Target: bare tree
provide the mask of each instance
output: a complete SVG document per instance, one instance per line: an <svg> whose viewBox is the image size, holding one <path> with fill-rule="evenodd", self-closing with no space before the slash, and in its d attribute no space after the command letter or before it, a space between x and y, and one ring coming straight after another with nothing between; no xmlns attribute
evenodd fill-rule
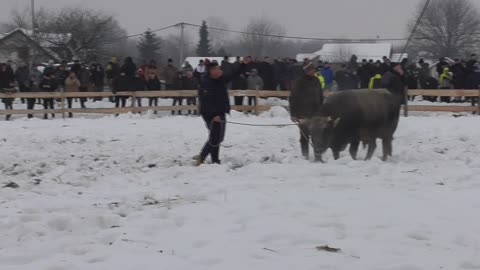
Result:
<svg viewBox="0 0 480 270"><path fill-rule="evenodd" d="M94 10L75 7L73 8L65 8L58 11L54 10L39 9L36 13L36 39L43 46L47 46L54 49L63 59L68 60L75 58L85 61L110 53L112 49L117 48L116 44L121 43L122 39L127 33L123 30L113 16ZM18 11L14 11L11 20L3 27L12 29L17 28L22 28L33 29L28 9Z"/></svg>
<svg viewBox="0 0 480 270"><path fill-rule="evenodd" d="M271 37L273 36L281 36L285 34L285 31L283 27L277 23L265 17L257 17L251 19L249 23L246 27L244 31L247 34L243 34L243 42L249 51L252 56L271 56L276 54L275 51L279 48L281 43L284 40L280 37ZM265 36L270 35L272 36Z"/></svg>
<svg viewBox="0 0 480 270"><path fill-rule="evenodd" d="M417 51L427 56L437 58L448 56L449 57L461 57L469 53L473 52L480 39L480 16L479 12L470 0L433 0L429 6L421 20L413 38L411 50ZM408 24L411 33L417 19L421 13L426 0L419 4L415 18Z"/></svg>

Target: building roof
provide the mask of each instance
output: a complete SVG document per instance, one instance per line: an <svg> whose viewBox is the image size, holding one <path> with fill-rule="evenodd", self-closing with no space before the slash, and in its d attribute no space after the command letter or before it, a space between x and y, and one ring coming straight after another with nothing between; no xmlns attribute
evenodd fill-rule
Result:
<svg viewBox="0 0 480 270"><path fill-rule="evenodd" d="M49 46L44 46L43 42L38 42L33 39L31 34L32 34L31 30L28 30L19 28L5 34L0 34L0 43L3 41L15 36L17 34L23 35L30 43L37 47L37 49L41 50L47 55L51 58L57 61L60 59L53 51L49 49Z"/></svg>
<svg viewBox="0 0 480 270"><path fill-rule="evenodd" d="M381 60L385 56L390 57L392 50L392 43L347 43L343 44L335 43L331 43L329 44L324 44L321 50L314 53L319 56L321 60L325 61L336 62L341 62L348 61L352 55L356 55L359 61L362 59L373 60Z"/></svg>

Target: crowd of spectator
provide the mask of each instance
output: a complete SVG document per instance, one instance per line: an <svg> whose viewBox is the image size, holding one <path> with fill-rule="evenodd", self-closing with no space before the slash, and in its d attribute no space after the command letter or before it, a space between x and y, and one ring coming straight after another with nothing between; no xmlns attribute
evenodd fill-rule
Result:
<svg viewBox="0 0 480 270"><path fill-rule="evenodd" d="M83 64L77 60L72 63L62 62L56 66L52 61L42 69L37 66L30 68L25 64L17 66L11 61L0 63L0 88L4 93L23 92L84 92L91 91L100 92L109 90L114 92L173 90L196 90L206 72L206 68L210 63L209 59L200 60L195 67L186 61L180 69L175 66L172 59L168 59L166 66L159 67L154 60L137 66L131 57L127 57L121 64L114 56L105 66L99 63ZM290 58L272 59L268 57L258 58L246 57L238 57L232 63L227 56L219 65L225 76L230 76L228 88L232 90L267 90L290 91L294 81L302 75L302 67L312 61L306 58L302 63ZM456 58L451 64L443 57L436 64L436 74L432 74L432 69L428 63L422 59L411 64L406 58L400 63L406 72L404 79L409 89L480 89L480 63L474 53L467 62ZM388 57L383 57L382 61L360 60L354 54L349 62L334 67L328 62L319 61L313 64L323 89L327 91L339 91L364 88L376 89L381 87L382 78L392 65ZM40 103L46 109L54 109L56 100L47 98L42 100L29 98L21 100L30 110ZM67 98L67 108L72 108L74 102L78 101L81 108L86 108L86 98ZM125 107L127 103L127 96L116 95L111 101L118 107ZM6 110L13 110L13 98L3 98ZM148 98L148 107L158 107L158 98ZM197 105L197 98L186 98L186 105ZM244 97L235 97L235 105L244 105ZM184 98L175 98L172 105L183 105ZM452 100L448 97L441 97L441 102L456 102L460 99ZM254 105L255 98L248 98L248 105ZM142 107L142 99L138 97L136 105ZM423 97L427 100L436 101L436 97ZM172 114L182 114L181 110L172 112ZM196 111L188 111L188 114L196 114ZM98 101L102 98L96 98L92 101ZM43 118L48 119L46 113ZM74 116L69 112L69 117Z"/></svg>

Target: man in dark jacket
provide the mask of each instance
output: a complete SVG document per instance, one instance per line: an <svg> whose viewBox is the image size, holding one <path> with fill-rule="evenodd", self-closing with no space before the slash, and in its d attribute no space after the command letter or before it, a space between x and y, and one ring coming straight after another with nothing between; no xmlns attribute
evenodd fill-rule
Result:
<svg viewBox="0 0 480 270"><path fill-rule="evenodd" d="M58 86L62 89L64 89L65 85L65 81L69 75L70 72L66 70L65 64L64 66L63 64L59 66L55 73L55 75L57 82ZM76 74L77 76L80 74Z"/></svg>
<svg viewBox="0 0 480 270"><path fill-rule="evenodd" d="M113 84L113 93L116 94L119 92L125 92L129 90L130 83L130 79L127 77L125 73L121 73L118 77L114 79ZM115 103L117 108L121 106L122 107L126 107L126 104L127 96L115 96Z"/></svg>
<svg viewBox="0 0 480 270"><path fill-rule="evenodd" d="M337 71L335 75L336 80L338 85L338 90L341 91L355 89L354 85L355 79L354 74L351 73L348 69L346 64L343 64L341 70Z"/></svg>
<svg viewBox="0 0 480 270"><path fill-rule="evenodd" d="M46 75L40 84L39 87L41 92L55 92L58 88L58 84L57 82L54 74L49 74L51 75ZM50 109L54 110L54 99L52 98L45 98L44 101L44 109L46 110ZM44 119L48 119L48 114L44 114ZM52 114L52 118L55 118L55 114L53 112Z"/></svg>
<svg viewBox="0 0 480 270"><path fill-rule="evenodd" d="M315 67L310 63L303 67L304 75L295 82L290 97L290 110L292 121L299 124L301 139L300 139L302 154L305 158L309 159L309 152L310 132L306 123L307 120L319 115L324 99L322 88L319 80L315 75Z"/></svg>
<svg viewBox="0 0 480 270"><path fill-rule="evenodd" d="M194 76L192 71L188 71L183 79L183 83L182 83L184 90L198 90L199 88L199 84L198 79ZM197 104L197 98L195 97L191 97L187 98L187 105L190 106L196 106ZM222 67L222 71L226 74L231 74L231 70L230 68L230 73L226 73ZM193 110L193 114L197 115L197 110ZM192 110L188 110L188 114L192 114Z"/></svg>
<svg viewBox="0 0 480 270"><path fill-rule="evenodd" d="M145 91L146 87L145 80L144 82L144 77L141 70L138 70L135 76L130 82L129 90L134 92L141 91ZM141 97L137 97L136 99L137 101L137 105L138 107L142 107L142 99Z"/></svg>
<svg viewBox="0 0 480 270"><path fill-rule="evenodd" d="M200 114L205 122L210 134L207 143L205 144L197 161L197 165L199 166L205 162L206 158L210 155L213 163L220 164L219 153L221 144L225 136L226 122L226 114L229 114L231 109L228 91L226 85L233 76L236 75L236 70L229 74L224 75L220 67L217 63L210 63L207 67L206 75L201 80L199 91L200 107ZM237 68L243 68L242 64Z"/></svg>
<svg viewBox="0 0 480 270"><path fill-rule="evenodd" d="M276 87L274 81L274 72L273 67L270 61L269 57L265 57L263 61L259 63L258 68L259 76L263 79L264 83L264 90L276 90Z"/></svg>
<svg viewBox="0 0 480 270"><path fill-rule="evenodd" d="M395 96L396 96L401 105L406 104L405 85L405 73L401 65L395 62L392 66L391 70L386 73L382 78L381 85L382 87L387 89Z"/></svg>
<svg viewBox="0 0 480 270"><path fill-rule="evenodd" d="M15 75L15 79L17 83L19 88L19 92L30 92L30 71L27 64L23 64L16 70ZM22 103L25 103L25 99L21 98Z"/></svg>
<svg viewBox="0 0 480 270"><path fill-rule="evenodd" d="M0 63L0 92L5 93L13 93L14 91L14 74L8 69L8 65L2 63L1 65ZM13 98L4 98L2 100L5 105L5 109L8 110L13 110ZM7 122L10 119L10 115L7 115L6 118Z"/></svg>
<svg viewBox="0 0 480 270"><path fill-rule="evenodd" d="M74 63L70 69L70 71L75 73L78 77L82 68L82 65L79 60L74 60Z"/></svg>
<svg viewBox="0 0 480 270"><path fill-rule="evenodd" d="M128 58L125 58L124 65L120 68L120 72L125 74L126 77L130 79L131 79L134 77L137 70L137 68L133 61L134 60L130 57L126 57Z"/></svg>

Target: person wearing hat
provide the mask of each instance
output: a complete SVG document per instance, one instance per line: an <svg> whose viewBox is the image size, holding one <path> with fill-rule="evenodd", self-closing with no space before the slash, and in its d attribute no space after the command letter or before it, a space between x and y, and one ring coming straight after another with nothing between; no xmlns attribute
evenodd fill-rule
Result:
<svg viewBox="0 0 480 270"><path fill-rule="evenodd" d="M71 68L70 71L75 73L78 77L79 76L82 69L82 66L79 60L75 58L74 63Z"/></svg>
<svg viewBox="0 0 480 270"><path fill-rule="evenodd" d="M168 59L168 63L167 66L164 67L163 71L163 75L165 82L166 90L174 90L175 82L177 78L177 72L178 72L177 68L173 65L173 61L172 59Z"/></svg>
<svg viewBox="0 0 480 270"><path fill-rule="evenodd" d="M247 84L247 88L250 90L263 90L264 88L264 83L263 79L259 76L259 73L257 69L252 69L249 76L248 76L246 80ZM254 106L258 105L254 102L256 102L255 97L250 97L249 96L248 101L249 106Z"/></svg>
<svg viewBox="0 0 480 270"><path fill-rule="evenodd" d="M390 71L389 71L382 76L381 85L382 88L385 88L391 92L398 100L399 104L403 105L406 104L405 85L406 87L405 80L405 73L400 63L392 63Z"/></svg>
<svg viewBox="0 0 480 270"><path fill-rule="evenodd" d="M321 84L319 80L316 76L316 70L312 63L308 63L303 66L303 76L296 80L293 86L290 97L290 112L292 121L298 124L300 131L300 139L302 154L307 160L309 157L309 152L310 132L307 124L308 120L316 116L320 116L320 110L323 104L324 98Z"/></svg>

